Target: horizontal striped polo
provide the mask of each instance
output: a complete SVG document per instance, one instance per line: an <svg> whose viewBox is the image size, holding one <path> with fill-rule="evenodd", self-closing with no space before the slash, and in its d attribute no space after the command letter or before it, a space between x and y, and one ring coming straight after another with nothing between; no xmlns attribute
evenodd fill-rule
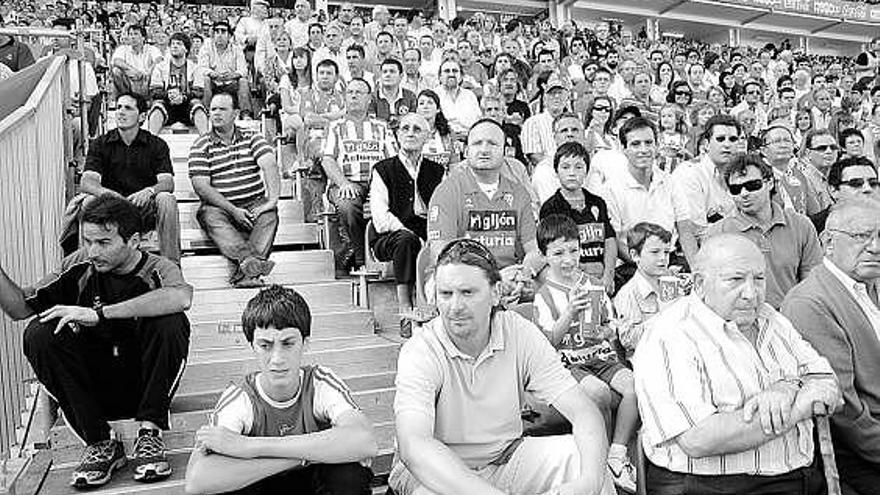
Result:
<svg viewBox="0 0 880 495"><path fill-rule="evenodd" d="M265 155L273 153L273 149L260 133L240 129L236 127L234 131L232 141L226 145L217 134L213 131L199 137L192 145L189 156L188 165L190 178L199 177L210 177L211 186L232 203L240 206L263 197L265 193L264 182L257 161Z"/></svg>

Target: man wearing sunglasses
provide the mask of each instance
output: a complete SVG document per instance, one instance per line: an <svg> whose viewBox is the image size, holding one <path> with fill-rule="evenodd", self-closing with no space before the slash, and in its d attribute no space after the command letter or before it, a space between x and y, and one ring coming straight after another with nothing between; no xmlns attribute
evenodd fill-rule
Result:
<svg viewBox="0 0 880 495"><path fill-rule="evenodd" d="M819 208L827 214L827 210L833 202L832 193L827 178L831 167L838 157L838 146L832 133L826 129L812 129L806 135L803 141L804 145L798 165L816 194L816 199Z"/></svg>
<svg viewBox="0 0 880 495"><path fill-rule="evenodd" d="M204 104L209 107L214 93L219 92L226 92L236 95L243 119L252 116L250 93L248 82L248 68L242 48L231 41L231 28L228 21L221 20L214 23L212 28L213 34L211 41L203 45L198 56L198 65L205 77L204 86Z"/></svg>
<svg viewBox="0 0 880 495"><path fill-rule="evenodd" d="M690 265L693 265L696 253L709 225L720 220L737 210L723 180L722 171L734 156L742 134L740 125L735 118L729 115L717 115L710 118L706 124L703 139L707 142L706 151L698 161L679 166L672 175L676 216L676 228L679 232L682 249Z"/></svg>
<svg viewBox="0 0 880 495"><path fill-rule="evenodd" d="M794 142L794 136L788 127L776 125L764 130L763 137L762 155L773 169L777 184L779 187L780 199L783 205L805 215L813 215L821 210L816 193L804 174L798 166L798 162L793 158Z"/></svg>
<svg viewBox="0 0 880 495"><path fill-rule="evenodd" d="M821 263L822 255L818 237L809 219L788 208L784 208L771 197L775 195L773 171L757 154L739 155L725 168L723 176L736 206L736 212L709 227L709 236L722 232L739 233L752 240L758 246L765 258L766 266L766 302L775 309L779 308L786 293L795 285L806 278L812 269Z"/></svg>
<svg viewBox="0 0 880 495"><path fill-rule="evenodd" d="M866 196L880 199L880 183L876 169L871 161L863 156L854 158L844 158L833 163L828 172L828 181L831 195L834 201L841 201ZM825 231L826 221L832 208L830 207L810 216L818 233Z"/></svg>
<svg viewBox="0 0 880 495"><path fill-rule="evenodd" d="M403 346L399 357L394 408L398 449L389 478L389 485L398 495L538 493L604 495L616 493L605 464L608 444L599 410L564 367L550 343L534 325L512 312L496 310L501 298L501 274L494 256L480 243L470 239L456 239L440 251L435 272L436 298L439 315ZM554 407L572 423L572 435L523 437L520 397L527 391ZM488 128L501 140L501 130Z"/></svg>
<svg viewBox="0 0 880 495"><path fill-rule="evenodd" d="M880 380L880 309L878 305L877 290L880 279L880 205L874 198L862 197L844 200L832 207L822 239L825 250L824 262L812 272L809 278L791 290L783 302L782 311L804 337L829 361L837 376L845 404L831 419L836 461L844 494L862 495L875 494L880 483Z"/></svg>
<svg viewBox="0 0 880 495"><path fill-rule="evenodd" d="M755 80L749 80L744 83L744 96L742 101L731 109L731 114L736 115L745 110L750 110L754 113L756 121L756 128L760 131L768 127L768 114L764 104L761 101L763 90L762 84Z"/></svg>

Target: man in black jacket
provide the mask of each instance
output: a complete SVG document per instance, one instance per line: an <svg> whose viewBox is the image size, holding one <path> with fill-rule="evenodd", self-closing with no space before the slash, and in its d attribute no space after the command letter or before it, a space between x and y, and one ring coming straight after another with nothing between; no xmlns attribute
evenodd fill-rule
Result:
<svg viewBox="0 0 880 495"><path fill-rule="evenodd" d="M424 117L414 113L409 113L400 118L398 131L399 155L378 162L373 169L370 190L370 204L373 224L378 234L371 246L377 258L383 261L393 260L397 289L398 304L401 314L413 311L413 288L416 278L416 259L421 248L421 241L426 240L427 208L434 190L443 179L444 169L438 163L422 158L422 149L428 137L429 126ZM401 336L409 336L411 332L409 320L401 320Z"/></svg>

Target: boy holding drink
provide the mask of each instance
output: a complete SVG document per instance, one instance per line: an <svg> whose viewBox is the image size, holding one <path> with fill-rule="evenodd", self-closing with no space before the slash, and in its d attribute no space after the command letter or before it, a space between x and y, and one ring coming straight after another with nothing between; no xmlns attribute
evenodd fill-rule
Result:
<svg viewBox="0 0 880 495"><path fill-rule="evenodd" d="M608 325L613 309L602 284L584 273L579 266L580 238L577 226L571 218L556 214L542 219L537 230L537 244L547 263L546 282L538 291L535 301L537 324L560 353L565 364L579 382L595 378L600 379L622 396L617 412L615 426L609 451L608 464L616 485L627 491L635 492L635 470L629 460L626 447L635 434L639 419L632 372L620 362L610 340L614 336Z"/></svg>

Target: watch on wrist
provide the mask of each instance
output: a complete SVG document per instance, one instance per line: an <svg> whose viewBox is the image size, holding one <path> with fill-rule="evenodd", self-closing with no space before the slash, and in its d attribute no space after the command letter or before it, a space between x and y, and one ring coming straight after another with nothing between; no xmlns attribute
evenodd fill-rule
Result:
<svg viewBox="0 0 880 495"><path fill-rule="evenodd" d="M98 317L98 323L102 323L106 321L106 317L105 317L103 305L99 305L94 308L94 310Z"/></svg>

